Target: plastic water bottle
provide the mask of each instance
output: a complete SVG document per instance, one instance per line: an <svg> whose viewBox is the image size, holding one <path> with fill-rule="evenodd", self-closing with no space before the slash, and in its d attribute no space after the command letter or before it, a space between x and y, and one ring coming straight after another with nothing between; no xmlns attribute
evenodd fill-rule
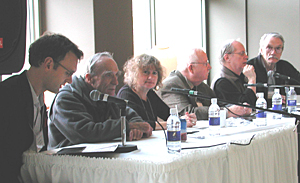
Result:
<svg viewBox="0 0 300 183"><path fill-rule="evenodd" d="M208 111L209 125L209 132L211 136L220 135L220 109L217 103L217 98L212 98L211 100L211 104Z"/></svg>
<svg viewBox="0 0 300 183"><path fill-rule="evenodd" d="M181 149L181 123L177 113L177 109L175 108L171 108L170 111L170 115L167 120L167 143L168 153L174 154L176 153L180 153Z"/></svg>
<svg viewBox="0 0 300 183"><path fill-rule="evenodd" d="M293 113L297 112L297 95L294 89L294 87L290 87L290 89L288 93L287 99L287 103L288 113Z"/></svg>
<svg viewBox="0 0 300 183"><path fill-rule="evenodd" d="M274 90L274 94L272 98L272 109L275 110L281 111L282 109L282 98L279 92L279 89L277 88L275 89ZM273 118L276 119L280 119L282 118L282 114L280 114L274 113Z"/></svg>
<svg viewBox="0 0 300 183"><path fill-rule="evenodd" d="M266 118L266 114L265 111L257 109L256 113L256 117L255 124L258 126L266 126L267 124ZM267 109L267 103L265 99L264 98L264 93L257 93L258 98L259 97L256 102L256 107L261 107L259 108Z"/></svg>

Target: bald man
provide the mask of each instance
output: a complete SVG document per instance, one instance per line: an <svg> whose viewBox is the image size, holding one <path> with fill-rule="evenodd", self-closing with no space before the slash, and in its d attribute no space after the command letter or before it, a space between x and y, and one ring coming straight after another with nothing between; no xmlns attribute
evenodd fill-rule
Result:
<svg viewBox="0 0 300 183"><path fill-rule="evenodd" d="M102 52L94 55L87 64L87 70L83 77L74 76L72 84L67 85L62 88L57 95L50 110L49 139L49 144L48 149L56 148L81 143L91 143L108 141L121 136L121 129L120 108L114 103L100 101L96 102L90 99L90 92L96 89L102 93L108 94L114 97L116 87L118 84L118 77L120 73L117 64L110 53L106 52ZM127 132L128 140L138 140L143 137L149 137L152 133L152 128L148 123L143 121L141 117L132 109L128 107L126 109Z"/></svg>
<svg viewBox="0 0 300 183"><path fill-rule="evenodd" d="M256 76L255 71L253 66L247 65L247 61L248 57L246 53L245 49L242 43L236 40L229 40L222 46L221 53L219 58L222 66L220 72L213 80L211 87L219 98L238 103L247 103L255 107L256 99L256 87L245 87L244 84L256 84Z"/></svg>
<svg viewBox="0 0 300 183"><path fill-rule="evenodd" d="M171 88L188 89L195 90L201 93L207 97L215 98L216 96L213 90L205 83L202 81L207 80L211 67L208 60L206 53L202 49L198 48L187 48L182 50L178 53L177 60L177 70L172 71L168 77L162 82L163 86L158 92L158 95L162 98L165 103L171 107L177 106L179 112L183 115L187 108L193 108L198 120L208 120L208 109L211 103L210 99L197 98L186 95L175 93L170 92ZM249 114L251 112L246 108L233 105L229 109L236 114L241 115ZM228 111L227 116L228 117L236 116Z"/></svg>

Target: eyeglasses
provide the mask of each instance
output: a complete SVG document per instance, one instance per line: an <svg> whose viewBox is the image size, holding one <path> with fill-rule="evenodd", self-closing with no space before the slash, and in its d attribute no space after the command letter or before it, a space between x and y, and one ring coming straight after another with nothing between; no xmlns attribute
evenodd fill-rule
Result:
<svg viewBox="0 0 300 183"><path fill-rule="evenodd" d="M276 53L282 53L283 49L284 48L280 46L275 48L270 46L267 46L266 49L267 52L271 52L271 51L275 50Z"/></svg>
<svg viewBox="0 0 300 183"><path fill-rule="evenodd" d="M239 54L237 55L243 56L247 55L247 52L243 51L235 53L227 53L230 54Z"/></svg>
<svg viewBox="0 0 300 183"><path fill-rule="evenodd" d="M64 66L58 62L56 63L67 71L66 74L68 77L72 76L74 73L74 71L71 71L69 70Z"/></svg>
<svg viewBox="0 0 300 183"><path fill-rule="evenodd" d="M207 62L203 63L196 62L192 62L189 64L202 64L207 67L210 62L209 61L208 59Z"/></svg>

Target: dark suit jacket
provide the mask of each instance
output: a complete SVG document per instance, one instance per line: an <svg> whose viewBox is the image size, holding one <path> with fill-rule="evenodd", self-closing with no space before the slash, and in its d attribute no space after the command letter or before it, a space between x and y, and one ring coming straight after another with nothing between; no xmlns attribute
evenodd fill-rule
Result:
<svg viewBox="0 0 300 183"><path fill-rule="evenodd" d="M33 121L33 102L30 85L29 84L26 75L26 70L20 75L15 75L0 83L0 144L1 148L0 153L0 182L17 182L17 177L20 172L20 168L22 164L22 153L28 149L33 142L33 132L31 128ZM48 130L44 130L44 137L48 134L45 133ZM47 141L45 138L45 144Z"/></svg>

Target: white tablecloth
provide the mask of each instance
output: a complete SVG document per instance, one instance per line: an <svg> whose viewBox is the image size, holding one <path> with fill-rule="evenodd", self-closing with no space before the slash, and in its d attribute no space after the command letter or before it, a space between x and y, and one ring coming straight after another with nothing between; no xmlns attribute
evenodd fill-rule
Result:
<svg viewBox="0 0 300 183"><path fill-rule="evenodd" d="M182 147L213 145L224 142L248 143L253 134L256 134L250 145L246 146L239 146L228 143L223 145L207 148L201 148L189 150L182 150L181 155L172 155L167 153L163 131L154 131L152 137L138 141L129 142L138 146L138 150L128 153L116 153L106 154L101 157L69 156L67 155L49 155L45 153L32 153L28 152L24 153L23 158L24 164L21 171L24 182L57 182L61 183L66 182L78 183L87 182L157 182L199 182L210 183L214 182L235 183L247 182L264 183L273 182L288 183L298 182L297 175L297 161L298 157L297 134L293 130L294 126L290 123L279 127L262 129L259 131L253 130L240 134L219 136L218 138L204 139L199 139L188 136L187 142L182 143Z"/></svg>

